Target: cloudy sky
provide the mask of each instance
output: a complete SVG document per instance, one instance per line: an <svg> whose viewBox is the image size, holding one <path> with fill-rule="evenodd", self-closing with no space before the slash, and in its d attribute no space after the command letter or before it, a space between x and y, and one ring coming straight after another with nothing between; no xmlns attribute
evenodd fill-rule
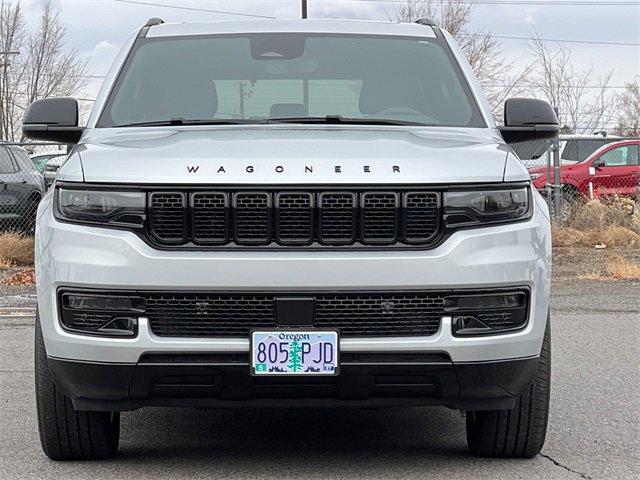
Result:
<svg viewBox="0 0 640 480"><path fill-rule="evenodd" d="M612 86L620 86L640 74L640 23L640 1L624 0L600 0L600 5L585 5L599 0L512 0L500 0L497 5L475 4L470 28L487 30L497 36L529 36L534 29L547 39L585 40L595 42L612 42L633 43L637 45L599 45L584 43L562 43L573 50L572 61L576 69L587 68L592 65L600 72L614 71ZM301 0L55 0L68 29L68 44L76 48L89 63L90 73L98 76L104 74L123 42L133 30L144 24L149 17L158 16L169 22L243 19L239 16L188 9L206 9L285 18L299 18ZM387 20L394 15L397 0L382 1L336 0L308 0L310 18L349 18ZM526 43L513 39L500 39L505 57L517 65L526 65L528 58ZM22 0L29 23L36 22L42 0ZM94 96L100 85L100 78L95 78L88 84L86 96ZM148 4L152 3L181 8L171 8ZM613 6L627 1L633 5ZM570 1L581 4L567 6ZM553 5L556 1L566 5Z"/></svg>

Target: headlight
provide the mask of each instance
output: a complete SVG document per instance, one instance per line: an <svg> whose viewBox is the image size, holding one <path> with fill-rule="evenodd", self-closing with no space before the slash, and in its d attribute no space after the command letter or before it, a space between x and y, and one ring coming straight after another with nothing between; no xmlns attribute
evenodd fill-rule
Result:
<svg viewBox="0 0 640 480"><path fill-rule="evenodd" d="M541 173L531 173L530 176L531 181L534 181L543 176L543 174Z"/></svg>
<svg viewBox="0 0 640 480"><path fill-rule="evenodd" d="M529 188L525 187L511 189L499 190L455 191L445 192L444 200L445 222L447 227L469 227L517 221L530 218L532 214L530 194Z"/></svg>
<svg viewBox="0 0 640 480"><path fill-rule="evenodd" d="M59 188L56 193L56 218L73 222L120 226L139 227L144 226L146 197L143 192L131 191L116 191L82 190Z"/></svg>

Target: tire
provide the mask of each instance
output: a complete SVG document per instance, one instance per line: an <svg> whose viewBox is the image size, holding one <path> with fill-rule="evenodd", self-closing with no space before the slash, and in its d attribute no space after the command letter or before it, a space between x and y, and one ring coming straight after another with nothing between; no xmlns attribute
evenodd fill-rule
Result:
<svg viewBox="0 0 640 480"><path fill-rule="evenodd" d="M84 412L75 410L70 399L62 393L55 385L48 369L47 358L38 315L36 315L35 348L35 383L38 425L41 445L46 456L53 460L94 460L111 458L116 455L119 442L120 418L119 412Z"/></svg>
<svg viewBox="0 0 640 480"><path fill-rule="evenodd" d="M517 398L515 408L511 410L477 411L469 411L466 416L467 436L468 447L473 454L484 457L509 458L530 458L536 456L541 450L545 441L548 419L550 395L551 357L550 323L548 319L541 352L534 380L526 392Z"/></svg>

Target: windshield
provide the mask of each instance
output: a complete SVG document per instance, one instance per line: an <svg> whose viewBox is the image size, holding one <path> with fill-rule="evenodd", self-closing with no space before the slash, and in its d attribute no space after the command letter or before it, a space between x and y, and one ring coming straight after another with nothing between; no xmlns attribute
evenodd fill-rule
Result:
<svg viewBox="0 0 640 480"><path fill-rule="evenodd" d="M175 38L170 37L142 39L138 42L119 76L97 126L102 127L169 124L180 124L231 121L238 123L265 122L275 119L286 119L294 123L312 119L361 123L388 123L467 127L485 127L478 108L460 71L447 46L440 39L358 35L296 34L252 34L248 35L221 35Z"/></svg>

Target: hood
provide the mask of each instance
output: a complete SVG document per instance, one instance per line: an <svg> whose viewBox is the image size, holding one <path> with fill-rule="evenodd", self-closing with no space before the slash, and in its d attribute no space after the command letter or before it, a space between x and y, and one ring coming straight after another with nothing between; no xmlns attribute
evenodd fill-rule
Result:
<svg viewBox="0 0 640 480"><path fill-rule="evenodd" d="M508 148L493 130L485 129L420 128L287 125L253 125L239 126L95 129L89 130L78 147L85 182L200 184L322 184L449 183L500 182L504 178ZM527 179L526 169L522 168L522 179Z"/></svg>

